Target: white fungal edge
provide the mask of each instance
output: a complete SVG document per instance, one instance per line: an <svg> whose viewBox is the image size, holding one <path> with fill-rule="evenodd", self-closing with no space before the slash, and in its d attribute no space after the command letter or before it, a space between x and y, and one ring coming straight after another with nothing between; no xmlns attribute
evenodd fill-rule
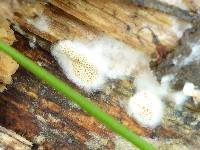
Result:
<svg viewBox="0 0 200 150"><path fill-rule="evenodd" d="M103 84L105 83L107 79L123 79L129 76L134 72L137 72L140 68L144 68L148 65L149 61L147 57L143 53L138 51L119 41L111 38L105 35L102 35L96 39L88 42L84 42L76 40L63 40L59 41L51 47L51 52L52 54L58 62L61 67L64 71L67 77L80 87L83 87L87 91L101 89ZM95 66L98 72L98 76L97 81L90 85L83 82L73 74L72 61L67 55L65 51L66 48L70 48L73 49L74 53L78 54L83 57L91 64Z"/></svg>

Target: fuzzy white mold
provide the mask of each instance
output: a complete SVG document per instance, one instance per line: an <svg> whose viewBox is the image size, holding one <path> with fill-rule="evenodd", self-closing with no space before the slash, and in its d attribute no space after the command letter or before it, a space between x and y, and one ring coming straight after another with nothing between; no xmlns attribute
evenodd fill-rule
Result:
<svg viewBox="0 0 200 150"><path fill-rule="evenodd" d="M139 123L143 126L145 127L154 128L160 124L162 119L163 114L164 106L161 100L155 95L151 92L147 91L142 91L137 93L130 99L130 100L128 104L128 111L129 115L133 117Z"/></svg>
<svg viewBox="0 0 200 150"><path fill-rule="evenodd" d="M193 99L195 103L195 104L199 104L198 103L200 99L200 90L198 89L196 89L194 84L189 82L186 82L184 86L182 91L186 96L190 96L194 98Z"/></svg>
<svg viewBox="0 0 200 150"><path fill-rule="evenodd" d="M153 93L158 97L162 99L162 97L168 94L167 91L167 89L161 86L161 84L157 81L156 77L150 69L151 68L145 68L145 70L141 70L135 77L135 84L137 91L146 90L147 90Z"/></svg>
<svg viewBox="0 0 200 150"><path fill-rule="evenodd" d="M138 51L119 41L105 36L102 37L97 39L89 44L89 48L94 50L101 58L102 61L105 62L106 66L106 76L107 76L114 79L121 78L131 75L131 73L136 72L144 66L148 64L148 59L143 53Z"/></svg>
<svg viewBox="0 0 200 150"><path fill-rule="evenodd" d="M50 28L49 26L50 26L49 20L46 16L42 15L38 16L37 18L33 19L27 19L27 22L31 24L36 28L42 32L49 32Z"/></svg>
<svg viewBox="0 0 200 150"><path fill-rule="evenodd" d="M137 51L123 43L119 41L113 39L106 36L102 36L98 38L98 39L84 43L76 40L73 41L67 40L60 41L52 46L51 50L53 55L56 59L64 71L68 78L81 87L85 88L87 91L91 90L100 89L103 84L107 78L114 79L120 79L128 76L144 67L145 65L148 66L148 58L141 52Z"/></svg>
<svg viewBox="0 0 200 150"><path fill-rule="evenodd" d="M171 94L172 99L173 99L176 104L176 106L181 106L188 100L188 96L187 96L181 91L177 91L179 92L175 92Z"/></svg>
<svg viewBox="0 0 200 150"><path fill-rule="evenodd" d="M173 79L174 81L175 76L173 74L169 74L164 76L161 78L161 85L163 89L169 90L170 88L170 83Z"/></svg>
<svg viewBox="0 0 200 150"><path fill-rule="evenodd" d="M83 44L80 42L76 41L64 40L65 41L60 41L51 48L51 52L52 54L56 59L64 71L67 77L79 86L85 89L86 90L91 91L89 90L99 89L104 82L105 80L104 71L102 71L104 67L103 68L104 65L99 61L98 60L98 56L97 56L92 52Z"/></svg>
<svg viewBox="0 0 200 150"><path fill-rule="evenodd" d="M187 82L184 84L183 91L183 93L188 96L193 96L194 91L195 87L193 83Z"/></svg>

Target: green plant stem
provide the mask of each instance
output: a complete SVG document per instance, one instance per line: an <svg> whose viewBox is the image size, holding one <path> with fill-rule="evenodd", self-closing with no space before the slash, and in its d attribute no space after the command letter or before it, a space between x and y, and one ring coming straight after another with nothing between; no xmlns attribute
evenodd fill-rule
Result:
<svg viewBox="0 0 200 150"><path fill-rule="evenodd" d="M19 63L19 64L45 82L71 100L75 103L79 105L80 107L98 120L102 122L105 126L109 128L116 133L120 135L142 150L156 150L156 148L134 133L129 130L125 127L118 121L111 116L109 115L98 107L85 97L80 94L65 83L47 71L43 68L39 66L31 60L7 44L0 40L0 49L9 55Z"/></svg>

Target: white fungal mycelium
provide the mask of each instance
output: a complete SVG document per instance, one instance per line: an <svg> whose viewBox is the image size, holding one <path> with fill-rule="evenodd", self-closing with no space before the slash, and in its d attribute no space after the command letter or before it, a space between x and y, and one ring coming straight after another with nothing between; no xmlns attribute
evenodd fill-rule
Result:
<svg viewBox="0 0 200 150"><path fill-rule="evenodd" d="M99 58L97 54L92 52L92 50L87 48L84 44L78 41L63 40L52 46L51 51L52 54L56 59L64 71L67 77L74 82L74 83L88 91L92 90L97 89L105 82L104 70L104 66L102 62L97 58Z"/></svg>
<svg viewBox="0 0 200 150"><path fill-rule="evenodd" d="M148 91L142 91L137 93L132 97L131 97L129 102L128 105L128 113L135 118L137 122L146 127L154 128L159 125L162 119L163 114L164 106L160 99L155 95Z"/></svg>
<svg viewBox="0 0 200 150"><path fill-rule="evenodd" d="M140 69L147 64L148 64L148 59L143 53L136 50L121 42L105 36L103 37L98 39L94 41L89 44L90 49L92 49L97 53L98 53L101 58L102 61L105 62L106 66L106 76L113 79L121 78L131 75L131 73L137 72Z"/></svg>
<svg viewBox="0 0 200 150"><path fill-rule="evenodd" d="M190 82L186 82L184 85L182 92L187 96L193 97L195 104L198 104L196 103L200 101L200 90L196 88L194 84Z"/></svg>
<svg viewBox="0 0 200 150"><path fill-rule="evenodd" d="M187 97L182 91L176 91L178 92L174 92L170 94L171 98L175 103L177 107L179 107L183 105L188 99L188 95Z"/></svg>
<svg viewBox="0 0 200 150"><path fill-rule="evenodd" d="M123 43L113 39L106 36L102 36L94 40L86 42L75 40L63 40L56 43L51 47L51 53L56 59L66 75L70 80L80 87L89 92L96 90L100 90L103 86L107 79L122 79L128 77L132 75L135 77L134 83L136 87L136 94L132 97L129 100L125 107L130 116L134 118L140 124L145 127L153 128L157 126L161 123L162 118L164 109L163 99L169 95L173 95L176 103L179 105L182 93L171 92L169 85L174 78L174 75L167 75L162 78L161 83L158 82L156 77L151 70L149 66L149 58L142 53L130 47Z"/></svg>
<svg viewBox="0 0 200 150"><path fill-rule="evenodd" d="M169 74L164 76L161 78L161 85L164 90L165 88L167 92L170 88L170 83L173 79L174 81L175 75L171 74Z"/></svg>
<svg viewBox="0 0 200 150"><path fill-rule="evenodd" d="M131 116L144 126L151 127L156 127L160 122L162 117L163 105L160 98L164 95L164 91L156 79L149 67L149 61L148 57L123 43L105 36L102 36L97 39L92 41L86 42L66 40L60 41L52 46L51 51L52 54L56 59L64 71L68 78L80 87L84 88L87 91L92 91L101 88L108 78L113 79L119 79L124 78L131 75L131 74L135 75L135 81L137 92L135 96L131 98L129 104L128 102L127 110Z"/></svg>
<svg viewBox="0 0 200 150"><path fill-rule="evenodd" d="M144 68L146 69L140 71L135 77L135 81L134 81L136 88L136 94L132 97L130 99L128 104L128 108L127 110L132 117L143 126L146 127L154 128L160 124L162 119L164 107L164 104L162 103L163 97L167 95L168 93L168 87L167 82L172 79L167 79L168 78L172 78L172 76L168 77L166 76L164 80L163 78L163 85L160 84L153 73L150 69L151 68Z"/></svg>
<svg viewBox="0 0 200 150"><path fill-rule="evenodd" d="M189 96L193 96L195 87L193 83L187 82L184 84L183 90L182 90L185 95Z"/></svg>
<svg viewBox="0 0 200 150"><path fill-rule="evenodd" d="M149 68L146 68L146 69L138 73L136 77L135 75L135 82L134 80L136 87L137 91L146 90L147 90L153 93L158 97L162 99L162 97L166 95L167 93L166 89L162 87L160 83L157 81L156 77L153 73Z"/></svg>
<svg viewBox="0 0 200 150"><path fill-rule="evenodd" d="M147 63L145 61L146 59L144 54L138 51L137 51L123 43L105 36L102 36L95 40L87 42L83 42L76 40L72 41L70 40L66 40L60 41L52 46L51 50L52 54L56 59L70 80L72 80L74 83L88 91L93 90L100 89L105 82L107 78L113 79L117 79L126 77L140 68L139 66L143 66Z"/></svg>
<svg viewBox="0 0 200 150"><path fill-rule="evenodd" d="M36 28L42 32L49 32L50 29L49 24L50 26L49 20L46 16L42 15L39 15L39 16L33 19L27 19L27 22L31 24Z"/></svg>

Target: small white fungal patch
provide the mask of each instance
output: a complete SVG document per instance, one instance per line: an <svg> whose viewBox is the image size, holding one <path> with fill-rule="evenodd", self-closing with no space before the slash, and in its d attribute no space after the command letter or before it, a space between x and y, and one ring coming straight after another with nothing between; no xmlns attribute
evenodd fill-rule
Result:
<svg viewBox="0 0 200 150"><path fill-rule="evenodd" d="M29 38L29 45L32 49L36 48L36 42L37 44L36 37L33 36L30 40Z"/></svg>
<svg viewBox="0 0 200 150"><path fill-rule="evenodd" d="M182 91L177 91L179 92L175 92L171 94L172 99L173 99L176 104L177 107L178 105L178 107L183 105L188 99L188 95L187 97Z"/></svg>
<svg viewBox="0 0 200 150"><path fill-rule="evenodd" d="M100 58L104 63L105 61L105 73L108 78L116 79L123 78L123 77L131 75L131 73L136 72L139 70L149 62L148 59L143 53L132 48L120 41L110 38L106 36L103 36L91 42L87 45L89 49L93 50L96 54L97 53Z"/></svg>
<svg viewBox="0 0 200 150"><path fill-rule="evenodd" d="M187 82L184 84L183 91L183 93L188 96L193 96L195 87L193 83Z"/></svg>
<svg viewBox="0 0 200 150"><path fill-rule="evenodd" d="M43 32L49 32L49 20L46 16L42 15L38 16L37 18L33 19L27 19L27 22L33 25L34 27Z"/></svg>
<svg viewBox="0 0 200 150"><path fill-rule="evenodd" d="M128 111L129 115L130 115L138 121L142 126L147 127L154 128L159 125L162 119L163 114L164 106L161 100L155 95L151 92L147 91L142 91L137 93L136 93L130 100L128 104Z"/></svg>
<svg viewBox="0 0 200 150"><path fill-rule="evenodd" d="M158 81L157 81L156 77L153 73L149 68L145 68L147 69L143 70L136 75L135 78L135 84L137 91L146 90L147 90L153 93L158 97L161 99L163 99L161 98L167 94L167 93L166 89L162 87Z"/></svg>
<svg viewBox="0 0 200 150"><path fill-rule="evenodd" d="M183 92L186 96L190 96L194 98L193 99L196 105L197 104L198 104L200 100L200 90L195 88L195 85L193 83L187 82L186 82L184 86L182 92L183 90Z"/></svg>
<svg viewBox="0 0 200 150"><path fill-rule="evenodd" d="M165 90L166 88L166 91L170 89L169 85L170 87L170 82L176 77L172 74L170 74L163 76L161 79L161 85Z"/></svg>

